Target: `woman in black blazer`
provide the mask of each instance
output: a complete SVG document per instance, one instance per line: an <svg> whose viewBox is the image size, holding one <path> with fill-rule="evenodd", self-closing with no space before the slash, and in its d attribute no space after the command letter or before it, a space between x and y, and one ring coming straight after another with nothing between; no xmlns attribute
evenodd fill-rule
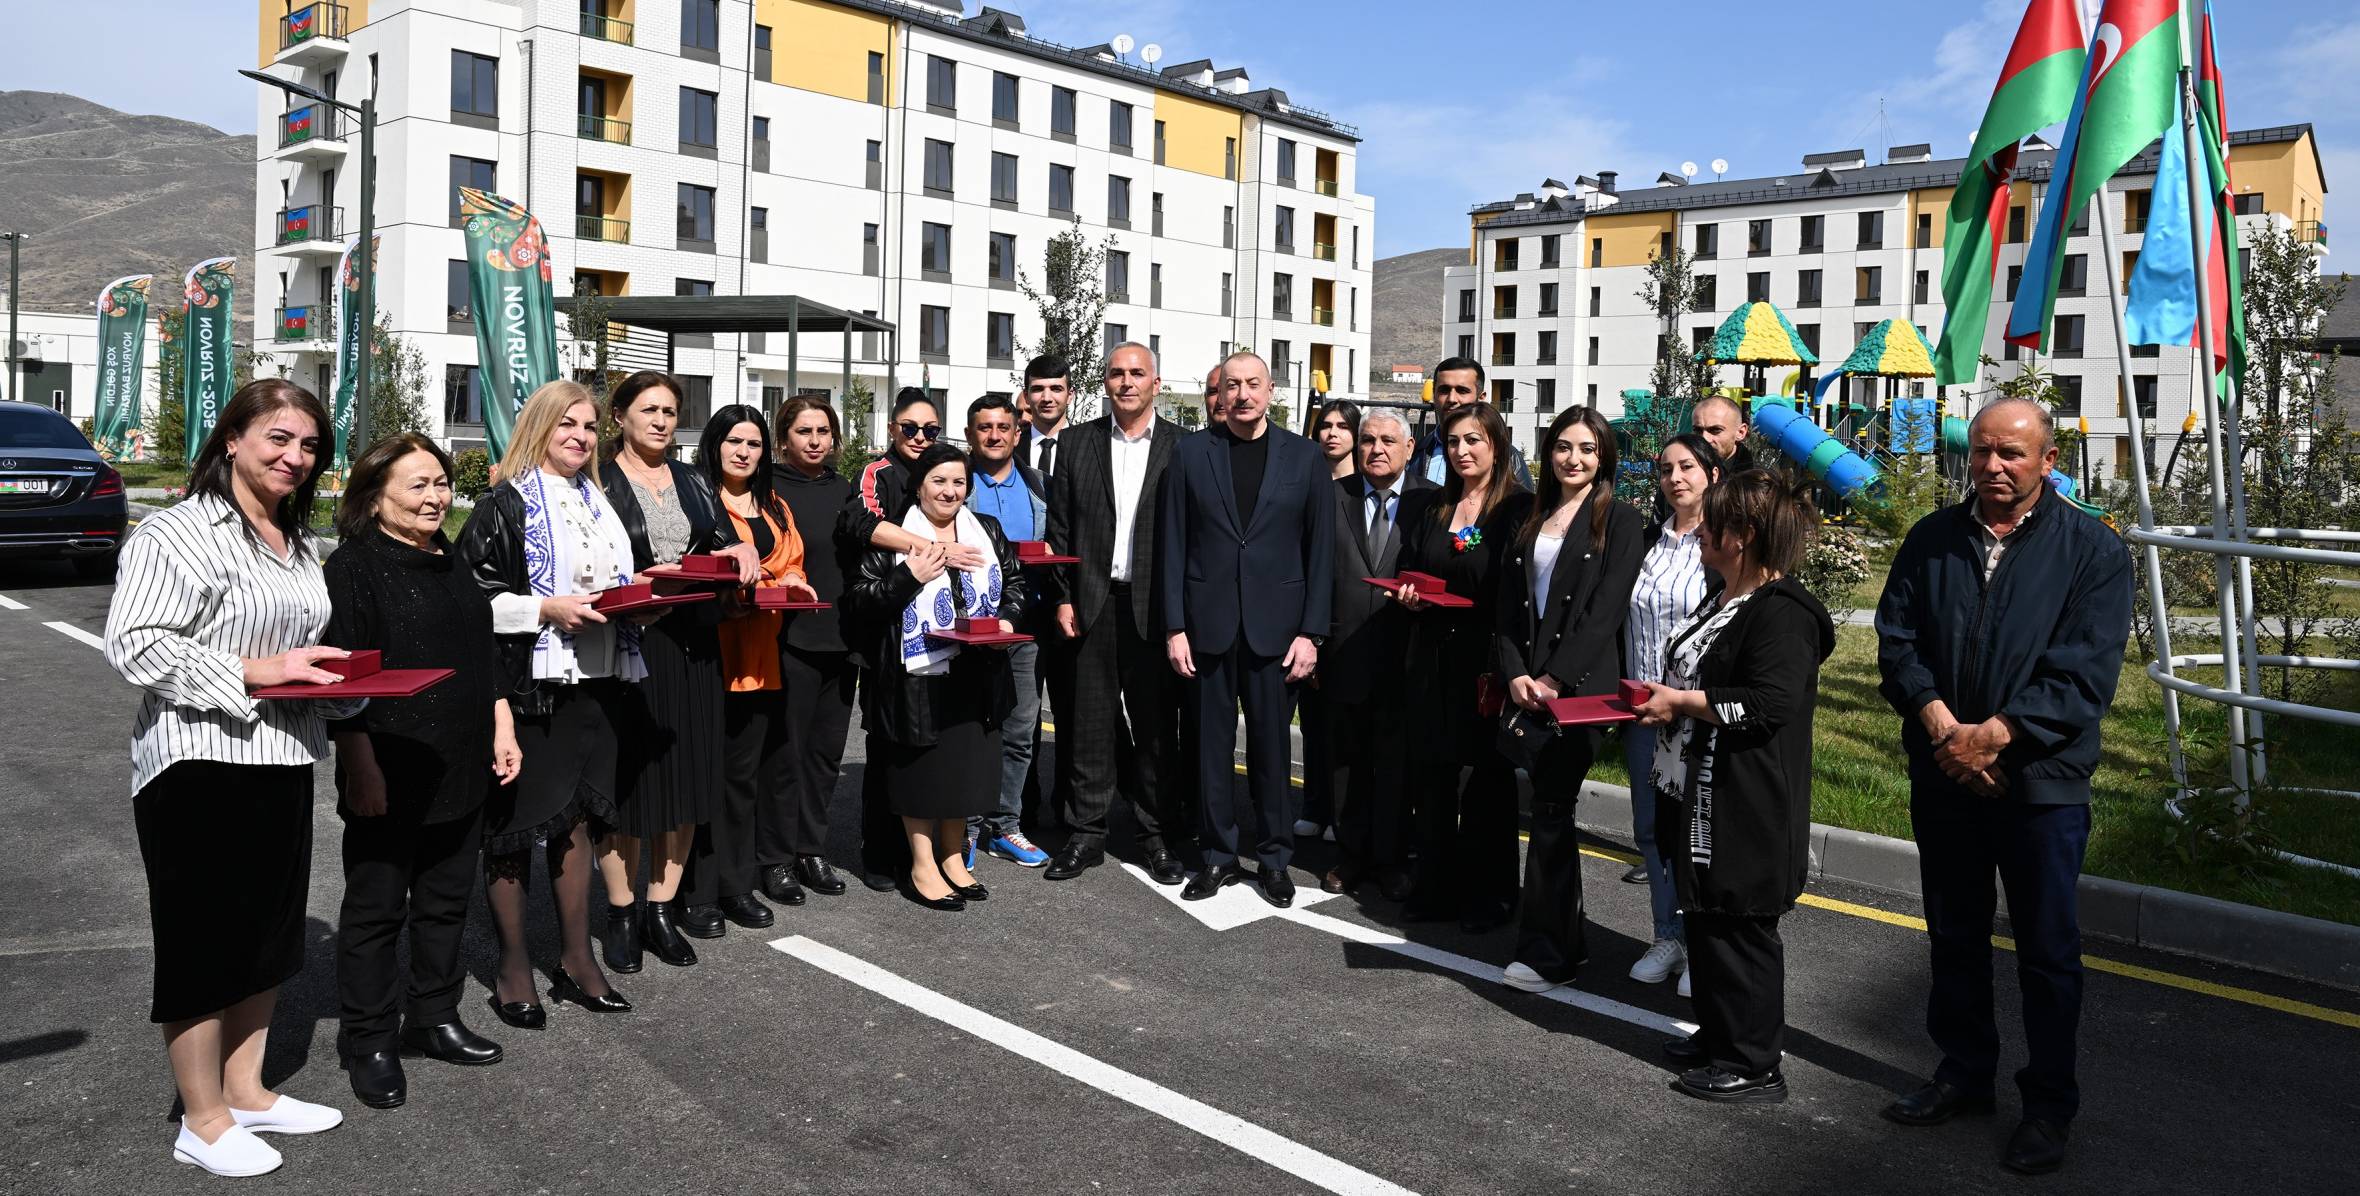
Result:
<svg viewBox="0 0 2360 1196"><path fill-rule="evenodd" d="M600 863L610 908L602 943L608 967L625 974L640 970L642 946L673 967L694 965L698 958L682 934L718 938L726 928L719 908L677 909L680 882L695 836L723 782L721 770L724 680L718 634L720 603L706 602L672 610L648 627L641 644L648 675L639 688L643 715L620 743L616 822L606 837ZM694 553L716 553L736 559L740 585L753 583L760 571L751 546L740 544L704 474L670 458L682 390L678 381L659 371L641 371L619 383L609 400L610 413L622 433L602 469L602 488L630 537L635 577ZM749 897L752 908L736 919L750 928L771 925L771 911ZM644 904L638 904L643 842L651 851Z"/></svg>
<svg viewBox="0 0 2360 1196"><path fill-rule="evenodd" d="M1610 694L1618 687L1621 635L1645 549L1645 520L1637 510L1613 498L1617 445L1607 420L1593 408L1578 405L1557 416L1543 441L1546 461L1537 498L1501 569L1496 648L1509 702L1540 713L1553 698ZM1502 977L1512 987L1538 992L1570 982L1585 955L1575 803L1595 755L1596 732L1578 727L1561 730L1541 748L1532 770L1533 810L1516 955Z"/></svg>

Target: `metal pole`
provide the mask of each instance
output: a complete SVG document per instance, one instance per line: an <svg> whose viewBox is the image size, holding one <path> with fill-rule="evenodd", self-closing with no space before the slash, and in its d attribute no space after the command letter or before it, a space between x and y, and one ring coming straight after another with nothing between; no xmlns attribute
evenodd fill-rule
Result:
<svg viewBox="0 0 2360 1196"><path fill-rule="evenodd" d="M360 240L355 250L359 273L358 343L356 352L353 427L351 442L354 459L369 442L368 432L373 417L372 363L375 326L374 195L376 168L374 142L376 118L373 97L363 99L360 112L361 127Z"/></svg>
<svg viewBox="0 0 2360 1196"><path fill-rule="evenodd" d="M19 247L24 234L17 232L0 233L9 243L9 318L7 355L6 386L0 389L0 400L17 398L21 388L18 383L18 312L20 307L19 294Z"/></svg>
<svg viewBox="0 0 2360 1196"><path fill-rule="evenodd" d="M799 380L799 352L800 306L799 298L790 297L788 306L789 322L788 334L789 344L788 398L800 393Z"/></svg>

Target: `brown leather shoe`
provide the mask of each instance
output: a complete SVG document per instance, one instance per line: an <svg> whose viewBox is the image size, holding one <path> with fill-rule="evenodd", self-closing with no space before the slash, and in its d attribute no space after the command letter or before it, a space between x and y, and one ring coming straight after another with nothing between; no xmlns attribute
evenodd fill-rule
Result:
<svg viewBox="0 0 2360 1196"><path fill-rule="evenodd" d="M1332 868L1323 875L1320 885L1323 891L1330 894L1342 894L1351 886L1350 879L1342 868Z"/></svg>

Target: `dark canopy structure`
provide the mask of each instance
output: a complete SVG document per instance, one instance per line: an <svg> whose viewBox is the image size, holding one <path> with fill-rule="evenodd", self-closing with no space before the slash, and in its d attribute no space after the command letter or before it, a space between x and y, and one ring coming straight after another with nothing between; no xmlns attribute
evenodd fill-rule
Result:
<svg viewBox="0 0 2360 1196"><path fill-rule="evenodd" d="M675 356L682 337L709 338L713 333L782 332L787 335L788 395L798 394L800 337L805 333L842 335L843 394L851 390L852 335L880 333L886 337L887 395L898 386L892 367L898 356L897 327L891 322L825 305L799 296L715 295L711 296L632 296L600 297L608 324L661 335L664 347L663 369L673 373ZM574 296L557 299L556 308L570 317L582 301ZM710 344L709 340L689 342L693 348Z"/></svg>

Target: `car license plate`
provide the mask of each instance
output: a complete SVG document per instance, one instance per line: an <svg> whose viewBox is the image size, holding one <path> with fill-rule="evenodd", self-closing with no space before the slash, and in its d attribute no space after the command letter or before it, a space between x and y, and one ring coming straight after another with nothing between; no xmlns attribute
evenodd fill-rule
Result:
<svg viewBox="0 0 2360 1196"><path fill-rule="evenodd" d="M0 478L0 494L36 495L49 493L49 480L42 478Z"/></svg>

